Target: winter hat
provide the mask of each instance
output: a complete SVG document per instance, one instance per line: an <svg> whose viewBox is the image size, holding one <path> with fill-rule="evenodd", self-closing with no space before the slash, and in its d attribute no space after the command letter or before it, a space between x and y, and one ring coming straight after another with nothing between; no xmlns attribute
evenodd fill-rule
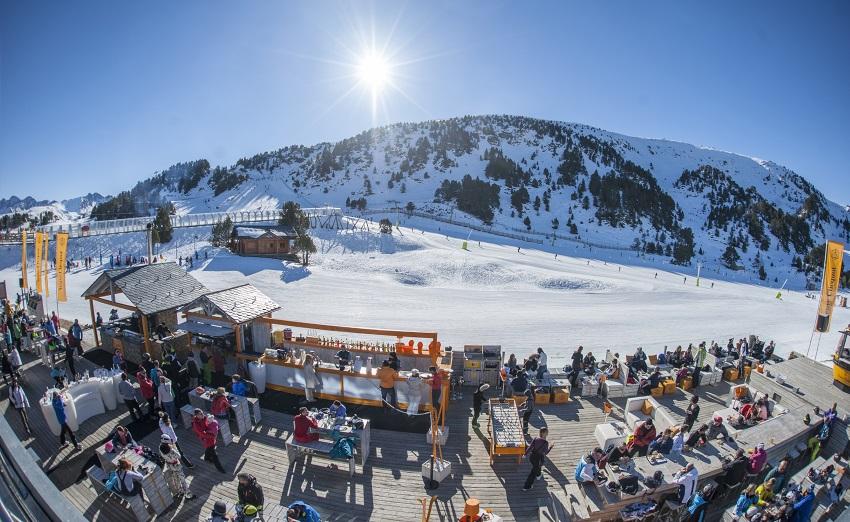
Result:
<svg viewBox="0 0 850 522"><path fill-rule="evenodd" d="M481 392L488 390L490 387L490 385L486 383L484 384L483 384L479 387L479 391L483 391Z"/></svg>
<svg viewBox="0 0 850 522"><path fill-rule="evenodd" d="M161 442L170 444L172 441L169 435L165 434L162 434L161 437Z"/></svg>
<svg viewBox="0 0 850 522"><path fill-rule="evenodd" d="M765 446L764 443L760 443L757 445L757 449L762 450L764 450Z"/></svg>
<svg viewBox="0 0 850 522"><path fill-rule="evenodd" d="M213 508L213 514L224 516L225 515L227 510L226 505L224 501L216 501Z"/></svg>

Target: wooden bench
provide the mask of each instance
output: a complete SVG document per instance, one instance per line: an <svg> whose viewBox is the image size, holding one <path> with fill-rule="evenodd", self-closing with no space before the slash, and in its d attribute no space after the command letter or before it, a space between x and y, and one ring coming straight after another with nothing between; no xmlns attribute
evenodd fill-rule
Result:
<svg viewBox="0 0 850 522"><path fill-rule="evenodd" d="M306 456L305 465L310 462L306 459L311 459L312 456L319 456L330 459L330 453L334 445L333 443L324 441L300 442L294 441L294 435L290 435L285 444L289 460L292 461L297 457L302 455ZM348 459L349 475L353 476L355 472L355 458Z"/></svg>
<svg viewBox="0 0 850 522"><path fill-rule="evenodd" d="M105 485L108 475L103 469L97 466L92 466L86 470L86 474L89 478L92 486L98 495L106 495L106 501L115 501L129 508L139 522L145 522L151 518L141 495L137 495L128 497L120 495L112 491L107 490Z"/></svg>

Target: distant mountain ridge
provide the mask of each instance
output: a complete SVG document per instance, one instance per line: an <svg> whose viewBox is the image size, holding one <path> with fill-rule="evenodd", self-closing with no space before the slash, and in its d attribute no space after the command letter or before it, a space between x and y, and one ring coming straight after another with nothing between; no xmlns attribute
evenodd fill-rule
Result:
<svg viewBox="0 0 850 522"><path fill-rule="evenodd" d="M406 207L441 215L464 215L499 227L560 235L661 256L683 265L699 262L718 271L745 270L774 281L794 276L791 266L805 270L816 262L812 249L829 239L850 241L850 211L826 197L802 176L776 163L678 142L631 137L580 124L501 115L487 115L391 125L372 129L338 142L291 146L241 159L231 166L211 166L206 159L177 164L92 208L92 218L105 219L147 214L165 201L173 201L178 213L229 210L278 208L287 199L309 206L328 204L349 208L354 213L363 208Z"/></svg>

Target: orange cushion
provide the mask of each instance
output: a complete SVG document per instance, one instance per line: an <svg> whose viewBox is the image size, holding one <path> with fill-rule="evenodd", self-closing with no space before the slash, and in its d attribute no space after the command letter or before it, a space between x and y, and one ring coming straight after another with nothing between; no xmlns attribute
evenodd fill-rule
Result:
<svg viewBox="0 0 850 522"><path fill-rule="evenodd" d="M650 401L646 400L644 400L641 410L645 415L651 415L653 411L654 408Z"/></svg>

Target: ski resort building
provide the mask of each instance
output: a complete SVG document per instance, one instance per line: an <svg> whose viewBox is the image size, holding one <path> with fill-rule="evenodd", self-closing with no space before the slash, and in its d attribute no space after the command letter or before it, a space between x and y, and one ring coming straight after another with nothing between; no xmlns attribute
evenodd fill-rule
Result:
<svg viewBox="0 0 850 522"><path fill-rule="evenodd" d="M291 227L273 226L236 226L233 231L231 237L231 250L239 255L252 256L283 256L291 253L291 243L297 236Z"/></svg>

